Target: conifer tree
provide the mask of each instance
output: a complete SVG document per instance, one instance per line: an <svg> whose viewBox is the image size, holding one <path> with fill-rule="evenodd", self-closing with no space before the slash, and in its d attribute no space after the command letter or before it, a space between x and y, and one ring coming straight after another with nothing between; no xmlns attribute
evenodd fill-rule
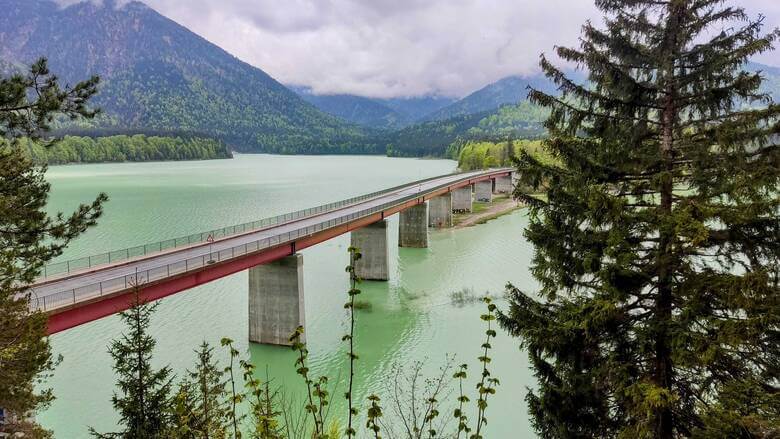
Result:
<svg viewBox="0 0 780 439"><path fill-rule="evenodd" d="M172 424L170 419L171 389L172 373L169 367L155 369L152 364L152 356L156 341L148 332L151 317L157 305L143 302L136 296L133 306L120 314L129 331L120 338L112 342L108 350L114 361L114 370L118 376L117 385L119 389L112 398L112 403L120 418L119 424L123 426L123 431L103 434L91 429L92 436L100 438L145 439L167 438Z"/></svg>
<svg viewBox="0 0 780 439"><path fill-rule="evenodd" d="M96 113L86 107L88 99L95 93L98 81L96 77L70 88L60 87L57 77L50 73L45 60L41 59L31 66L29 73L0 77L0 407L12 415L0 427L0 434L23 434L27 438L45 437L50 434L35 423L34 414L46 406L54 396L40 385L54 365L46 332L47 315L35 310L37 303L27 286L35 280L45 264L61 254L67 244L95 223L107 198L102 193L91 205L82 205L69 216L47 214L46 207L50 186L44 178L46 167L35 167L19 148L19 139L23 136L35 139L45 136L54 117L92 117Z"/></svg>
<svg viewBox="0 0 780 439"><path fill-rule="evenodd" d="M169 436L173 438L190 439L223 439L228 437L229 412L226 395L226 383L224 370L218 366L212 354L213 349L204 341L196 352L198 360L194 370L188 371L185 378L180 385L172 405L175 429Z"/></svg>
<svg viewBox="0 0 780 439"><path fill-rule="evenodd" d="M543 164L524 152L517 161L522 182L545 193L539 199L516 190L516 196L531 206L531 221L524 234L536 247L532 270L541 287L539 296L508 286L511 308L499 318L503 326L518 337L529 354L539 385L527 398L534 425L542 437L630 437L634 438L719 437L774 437L780 434L780 218L780 147L778 141L780 107L758 91L762 74L743 71L752 56L770 50L780 32L762 33L763 18L750 19L742 9L719 0L596 0L605 17L604 27L585 23L579 48L556 48L557 55L588 70L589 86L574 83L544 55L540 65L563 93L558 98L532 89L531 100L550 109L548 147L561 164Z"/></svg>

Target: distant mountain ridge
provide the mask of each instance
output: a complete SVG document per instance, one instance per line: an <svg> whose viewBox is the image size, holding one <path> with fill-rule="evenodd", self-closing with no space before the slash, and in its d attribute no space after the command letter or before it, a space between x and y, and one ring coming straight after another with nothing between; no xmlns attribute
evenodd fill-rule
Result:
<svg viewBox="0 0 780 439"><path fill-rule="evenodd" d="M108 126L200 132L219 138L238 150L286 153L383 153L367 141L367 133L360 128L315 108L261 70L243 62L140 2L134 1L118 7L113 0L104 0L102 7L87 1L62 8L51 0L0 0L0 58L17 66L29 63L40 56L46 56L53 71L69 84L98 73L102 78L102 85L93 102L107 114L99 123Z"/></svg>
<svg viewBox="0 0 780 439"><path fill-rule="evenodd" d="M291 85L287 86L305 100L324 112L334 115L352 123L371 128L382 129L399 129L419 121L428 115L455 102L454 98L435 96L429 96L398 98L373 98L347 94L314 94L310 87Z"/></svg>
<svg viewBox="0 0 780 439"><path fill-rule="evenodd" d="M444 108L426 117L425 120L442 120L454 117L494 110L503 105L509 104L514 105L526 100L529 86L547 93L556 94L557 86L545 76L540 74L526 76L522 75L509 76L487 85L480 89Z"/></svg>
<svg viewBox="0 0 780 439"><path fill-rule="evenodd" d="M467 138L539 137L545 133L542 124L548 113L526 100L529 86L554 94L556 86L541 74L511 76L487 85L459 100L438 96L379 99L346 94L316 95L304 87L287 88L260 69L243 62L138 1L117 5L116 0L103 0L102 8L89 1L62 8L51 0L0 0L0 72L19 70L42 55L48 57L52 71L71 84L95 74L102 76L100 92L93 101L106 113L97 121L62 127L58 134L132 134L137 132L158 135L185 133L222 140L237 151L295 154L331 154L362 153L416 156L441 156L452 141ZM747 70L762 70L766 79L763 89L780 102L780 68L750 63ZM586 81L583 72L569 72L576 81Z"/></svg>
<svg viewBox="0 0 780 439"><path fill-rule="evenodd" d="M517 75L504 78L485 86L461 99L433 97L389 99L375 99L352 95L316 95L307 87L290 87L306 100L322 110L357 124L373 128L394 129L435 121L445 121L453 119L453 126L464 126L461 122L454 120L473 115L497 111L503 106L519 105L527 100L528 86L553 94L557 94L557 86L542 74L525 76ZM427 105L420 105L413 111L408 110L411 105L423 102L428 99ZM584 75L574 72L576 79L584 81Z"/></svg>
<svg viewBox="0 0 780 439"><path fill-rule="evenodd" d="M370 128L389 129L399 128L412 122L410 118L382 103L370 98L347 94L317 95L313 93L310 88L301 86L287 86L302 98L322 111L341 118L349 122Z"/></svg>
<svg viewBox="0 0 780 439"><path fill-rule="evenodd" d="M763 73L764 79L761 90L771 95L775 103L780 103L780 68L753 62L749 62L746 67L746 70L753 72L761 71Z"/></svg>
<svg viewBox="0 0 780 439"><path fill-rule="evenodd" d="M420 121L426 116L435 112L457 101L457 99L451 97L436 95L425 95L423 96L376 99L378 101L415 121Z"/></svg>

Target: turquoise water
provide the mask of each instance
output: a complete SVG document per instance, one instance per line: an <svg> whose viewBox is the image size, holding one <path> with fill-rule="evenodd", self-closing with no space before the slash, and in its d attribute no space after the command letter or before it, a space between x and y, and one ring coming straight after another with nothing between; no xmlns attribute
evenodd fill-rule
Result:
<svg viewBox="0 0 780 439"><path fill-rule="evenodd" d="M239 155L234 159L218 161L87 165L52 167L46 176L53 186L51 208L68 211L103 190L112 198L99 225L74 242L64 257L77 257L270 216L378 190L417 179L453 172L455 161L352 156L295 156ZM391 274L389 282L363 282L361 299L371 304L368 309L357 311L357 353L356 395L365 413L365 396L373 392L383 397L387 415L391 416L389 392L396 364L407 371L415 360L423 361L425 374L433 374L454 354L454 364L468 363L471 376L467 389L473 400L478 367L479 347L484 337L481 302L454 303L451 294L463 290L500 295L507 281L523 286L534 285L527 268L533 251L521 235L527 218L522 210L479 226L455 230L431 230L429 249L397 248L397 215L390 218ZM156 365L170 365L179 376L194 363L194 349L204 340L216 346L223 336L234 339L243 356L250 359L292 398L300 397L301 383L294 371L294 353L288 349L247 343L247 273L243 272L161 300L151 330L157 336ZM113 316L52 336L53 350L64 357L50 382L57 399L39 420L59 438L83 438L89 426L110 432L117 424L110 401L115 382L106 346L124 330L119 319ZM307 335L312 375L329 375L333 383L345 375L346 358L341 340L349 319L343 308L349 283L346 275L348 234L303 251ZM492 371L502 382L489 408L486 438L533 438L523 398L533 380L525 354L518 349L518 341L500 332L494 344ZM332 419L343 413L342 390L336 390ZM441 416L451 416L448 408Z"/></svg>

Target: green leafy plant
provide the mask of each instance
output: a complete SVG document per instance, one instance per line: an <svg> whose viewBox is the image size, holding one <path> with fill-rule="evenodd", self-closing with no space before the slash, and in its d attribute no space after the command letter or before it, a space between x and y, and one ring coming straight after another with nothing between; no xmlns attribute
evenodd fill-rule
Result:
<svg viewBox="0 0 780 439"><path fill-rule="evenodd" d="M308 351L301 339L305 329L300 325L290 339L292 349L298 353L298 357L295 363L296 367L296 371L304 380L307 390L306 398L307 402L304 407L305 411L312 417L314 431L312 433L313 439L321 439L325 437L326 433L325 421L324 416L325 412L325 408L328 404L328 393L325 387L329 379L324 376L320 376L316 381L310 378L309 371L306 361L308 357Z"/></svg>
<svg viewBox="0 0 780 439"><path fill-rule="evenodd" d="M350 278L350 288L348 292L349 300L344 306L349 312L350 320L349 333L342 336L342 341L348 341L348 347L349 370L348 381L348 388L344 395L348 403L348 419L347 428L345 434L348 438L354 436L356 432L352 425L353 421L353 417L357 415L358 411L353 402L354 364L358 357L354 349L354 343L355 313L354 311L355 299L361 292L357 287L360 280L355 271L355 265L356 261L360 260L362 256L358 248L353 247L349 247L350 263L346 268Z"/></svg>

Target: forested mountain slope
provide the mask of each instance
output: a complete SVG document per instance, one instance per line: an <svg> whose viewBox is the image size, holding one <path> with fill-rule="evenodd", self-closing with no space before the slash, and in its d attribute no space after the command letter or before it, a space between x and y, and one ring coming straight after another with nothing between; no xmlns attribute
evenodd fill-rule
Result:
<svg viewBox="0 0 780 439"><path fill-rule="evenodd" d="M456 102L426 117L427 120L442 120L454 117L494 110L502 105L519 103L527 99L529 86L550 93L555 93L556 87L550 80L540 74L529 76L511 76L487 85Z"/></svg>
<svg viewBox="0 0 780 439"><path fill-rule="evenodd" d="M409 118L378 101L367 97L345 94L319 95L312 93L311 88L299 86L288 86L291 90L295 91L299 96L322 111L356 124L370 128L383 129L397 129L413 121Z"/></svg>
<svg viewBox="0 0 780 439"><path fill-rule="evenodd" d="M28 64L39 56L47 56L52 70L69 84L98 73L103 79L100 92L93 102L104 110L105 116L96 123L117 127L200 132L221 139L237 150L291 153L324 153L375 152L362 129L318 110L261 70L239 60L218 47L139 2L131 2L118 7L113 0L104 0L101 6L86 1L62 9L50 0L0 0L0 58L16 65Z"/></svg>
<svg viewBox="0 0 780 439"><path fill-rule="evenodd" d="M346 94L314 94L310 87L290 85L288 87L295 92L305 100L324 112L341 118L349 122L370 128L386 130L392 130L402 128L420 121L429 115L455 102L454 98L435 96L403 97L397 98L375 98Z"/></svg>

